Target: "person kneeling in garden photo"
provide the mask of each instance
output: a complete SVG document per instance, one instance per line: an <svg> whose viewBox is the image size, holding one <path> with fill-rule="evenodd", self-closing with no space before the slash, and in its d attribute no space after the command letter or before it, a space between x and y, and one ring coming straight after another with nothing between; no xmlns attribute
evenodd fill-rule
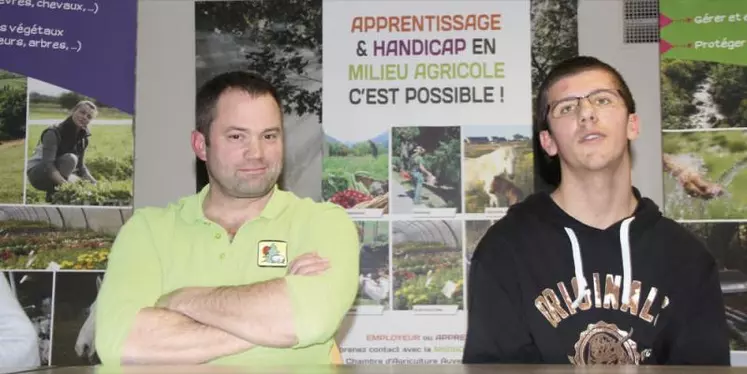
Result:
<svg viewBox="0 0 747 374"><path fill-rule="evenodd" d="M28 160L27 171L27 176L30 183L34 188L46 192L46 201L50 202L57 187L68 182L72 183L82 179L87 180L96 185L96 181L86 166L84 160L85 153L89 143L90 131L88 127L91 122L98 114L98 109L93 102L85 100L77 103L67 118L59 124L51 126L43 131L33 154Z"/></svg>

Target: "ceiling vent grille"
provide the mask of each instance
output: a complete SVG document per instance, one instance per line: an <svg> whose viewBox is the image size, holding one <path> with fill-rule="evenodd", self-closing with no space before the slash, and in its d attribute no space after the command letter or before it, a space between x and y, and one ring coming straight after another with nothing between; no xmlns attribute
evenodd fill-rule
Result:
<svg viewBox="0 0 747 374"><path fill-rule="evenodd" d="M623 29L624 44L659 43L659 0L623 0L623 14L624 18L623 23L624 31Z"/></svg>

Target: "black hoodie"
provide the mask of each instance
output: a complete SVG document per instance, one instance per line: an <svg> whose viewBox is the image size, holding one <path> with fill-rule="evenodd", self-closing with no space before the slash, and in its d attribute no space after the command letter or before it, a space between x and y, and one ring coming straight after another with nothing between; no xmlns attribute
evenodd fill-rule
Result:
<svg viewBox="0 0 747 374"><path fill-rule="evenodd" d="M467 286L468 327L463 359L464 364L482 363L605 364L679 364L730 365L730 350L723 300L715 261L700 240L674 221L662 216L656 204L633 188L638 204L633 215L603 230L587 226L565 213L547 193L537 193L512 206L504 217L491 226L479 243L472 257ZM576 279L580 279L582 292L580 299Z"/></svg>

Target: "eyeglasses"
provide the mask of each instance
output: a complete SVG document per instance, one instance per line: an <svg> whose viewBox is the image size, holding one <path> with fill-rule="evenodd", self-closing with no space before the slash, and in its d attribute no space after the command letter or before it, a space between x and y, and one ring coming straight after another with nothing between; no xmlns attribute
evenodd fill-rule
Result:
<svg viewBox="0 0 747 374"><path fill-rule="evenodd" d="M592 92L584 96L578 97L571 97L557 101L548 106L549 108L549 113L552 118L559 118L576 115L580 109L581 99L588 99L590 104L596 108L616 107L624 103L621 95L620 90L604 89L600 89Z"/></svg>

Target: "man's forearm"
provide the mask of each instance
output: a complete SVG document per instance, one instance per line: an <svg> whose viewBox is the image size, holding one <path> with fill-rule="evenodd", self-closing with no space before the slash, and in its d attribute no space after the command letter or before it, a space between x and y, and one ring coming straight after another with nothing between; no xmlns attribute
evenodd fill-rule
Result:
<svg viewBox="0 0 747 374"><path fill-rule="evenodd" d="M295 345L298 340L295 331L293 309L286 288L285 280L281 278L249 285L209 288L187 288L180 291L172 300L170 308L182 313L199 322L228 332L257 345L273 347L290 347Z"/></svg>
<svg viewBox="0 0 747 374"><path fill-rule="evenodd" d="M238 337L213 327L203 325L186 316L173 311L157 308L145 308L140 311L122 350L122 364L197 364L204 363L216 358L242 352L253 347L254 345Z"/></svg>

